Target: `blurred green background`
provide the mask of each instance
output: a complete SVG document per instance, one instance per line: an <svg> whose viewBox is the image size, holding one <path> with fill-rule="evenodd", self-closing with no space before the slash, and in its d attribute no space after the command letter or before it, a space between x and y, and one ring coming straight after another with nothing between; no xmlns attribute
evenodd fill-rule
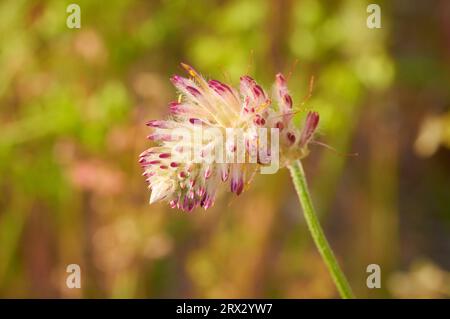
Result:
<svg viewBox="0 0 450 319"><path fill-rule="evenodd" d="M167 103L177 97L168 79L173 73L181 73L180 62L190 63L206 76L237 84L240 75L248 73L269 89L276 72L292 72L289 87L297 104L306 95L309 78L314 75L317 83L307 106L321 112L319 139L343 153L358 152L358 157L341 156L315 145L305 162L314 200L331 243L357 296L371 298L450 297L450 1L376 1L382 8L382 29L366 28L367 5L373 1L349 0L332 1L318 0L112 1L2 0L0 6L0 297L217 297L331 298L339 297L308 232L287 171L257 177L248 191L238 198L224 192L212 209L188 214L169 209L167 204L147 205L149 194L137 162L139 153L150 146L144 121L167 116ZM73 263L81 265L82 289L66 288L66 265ZM381 266L382 289L366 288L366 267L373 262ZM73 2L81 6L81 29L66 28L66 7Z"/></svg>

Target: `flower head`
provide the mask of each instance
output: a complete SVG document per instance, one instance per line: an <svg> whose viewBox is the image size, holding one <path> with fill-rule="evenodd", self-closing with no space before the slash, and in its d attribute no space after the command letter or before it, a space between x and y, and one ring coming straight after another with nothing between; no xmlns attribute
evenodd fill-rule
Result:
<svg viewBox="0 0 450 319"><path fill-rule="evenodd" d="M199 206L206 209L212 206L221 183L229 183L231 192L240 195L258 169L268 166L275 156L282 168L294 160L304 158L308 153L308 144L312 139L319 122L319 115L315 112L308 112L302 129L295 127L292 120L294 114L292 98L288 91L286 78L280 73L276 75L272 98L249 76L241 76L239 90L217 80L206 80L190 66L181 64L191 77L187 78L175 75L170 80L180 93L179 100L169 103L170 118L166 120L151 120L146 124L154 129L148 138L159 144L141 153L139 161L144 170L144 174L151 190L150 203L164 199L168 200L171 206L186 211L190 211ZM276 132L262 138L261 132ZM272 100L276 100L276 107Z"/></svg>

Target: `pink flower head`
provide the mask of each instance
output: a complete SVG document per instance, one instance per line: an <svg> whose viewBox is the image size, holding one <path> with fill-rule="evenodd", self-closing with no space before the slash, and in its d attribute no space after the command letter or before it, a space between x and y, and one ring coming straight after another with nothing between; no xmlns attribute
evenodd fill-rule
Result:
<svg viewBox="0 0 450 319"><path fill-rule="evenodd" d="M242 193L256 170L267 165L275 154L282 168L293 161L305 157L308 153L308 144L312 139L319 123L319 115L315 112L308 112L303 129L296 128L292 122L294 111L293 100L288 91L286 78L281 74L276 75L273 98L278 103L276 108L269 95L248 75L240 77L239 91L231 86L216 80L206 80L190 66L181 64L191 78L186 78L176 75L170 80L180 93L180 99L169 104L170 118L166 120L152 120L145 123L154 130L148 137L159 144L141 153L139 161L144 170L143 176L145 176L151 190L150 203L165 199L174 208L190 211L199 206L206 209L213 206L220 184L229 183L230 191L238 196ZM264 144L258 133L268 131L269 136ZM230 139L223 139L230 131L240 133ZM201 129L200 139L194 138ZM214 133L205 134L205 128ZM269 135L275 129L276 135ZM211 155L215 155L215 160L211 160Z"/></svg>

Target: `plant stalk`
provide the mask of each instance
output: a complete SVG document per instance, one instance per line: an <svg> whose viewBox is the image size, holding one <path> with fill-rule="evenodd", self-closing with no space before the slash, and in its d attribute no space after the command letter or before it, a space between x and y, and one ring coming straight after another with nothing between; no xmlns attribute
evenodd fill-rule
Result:
<svg viewBox="0 0 450 319"><path fill-rule="evenodd" d="M309 230L312 236L317 248L323 259L340 294L343 299L347 299L354 298L351 288L344 274L341 269L321 227L310 196L304 171L301 162L298 160L289 167L293 182L299 198Z"/></svg>

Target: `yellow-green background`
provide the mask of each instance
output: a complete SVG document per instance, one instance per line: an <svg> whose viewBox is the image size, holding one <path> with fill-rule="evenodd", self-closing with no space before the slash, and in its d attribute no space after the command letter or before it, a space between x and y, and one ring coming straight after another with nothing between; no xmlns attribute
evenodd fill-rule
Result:
<svg viewBox="0 0 450 319"><path fill-rule="evenodd" d="M0 5L0 297L224 297L326 298L338 295L310 237L286 169L275 175L258 176L247 192L237 198L225 192L211 209L188 214L169 209L167 204L147 205L149 193L137 162L139 152L148 148L146 120L166 117L167 103L176 97L168 76L182 72L178 62L188 62L208 77L237 84L240 75L248 73L269 89L276 71L288 72L297 59L289 84L295 102L299 103L306 94L310 76L315 76L316 86L307 106L320 112L321 120L318 139L344 153L359 152L358 158L339 155L315 145L305 163L315 202L327 235L358 297L450 297L450 72L450 3L446 1L377 1L382 7L382 29L367 29L367 1L355 0L328 1L322 0L119 1L1 0ZM366 267L373 262L382 266L382 288L371 290L366 287ZM73 263L81 265L82 289L66 288L66 265ZM66 28L66 6L73 2L81 6L81 29Z"/></svg>

